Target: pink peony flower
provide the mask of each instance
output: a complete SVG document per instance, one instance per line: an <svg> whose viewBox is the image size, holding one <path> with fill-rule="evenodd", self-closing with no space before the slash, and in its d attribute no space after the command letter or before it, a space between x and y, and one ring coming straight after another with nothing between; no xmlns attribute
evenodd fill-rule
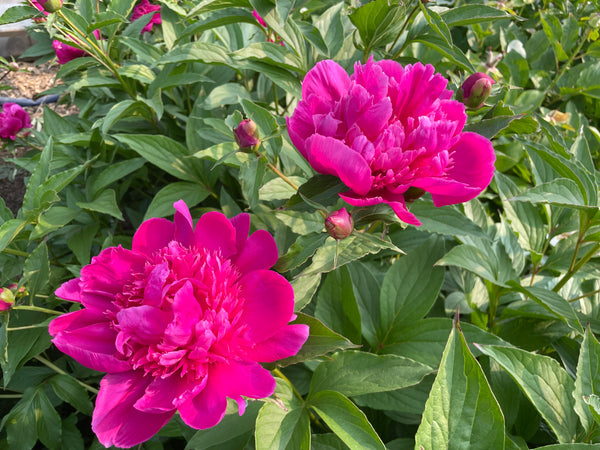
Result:
<svg viewBox="0 0 600 450"><path fill-rule="evenodd" d="M278 273L268 270L277 260L278 252L274 239L267 231L259 230L248 236L250 221L248 213L229 219L219 212L208 212L201 217L195 227L186 204L180 200L174 204L176 210L174 222L155 217L143 223L134 235L132 250L116 247L107 248L81 270L81 276L62 285L55 293L61 298L82 303L85 308L54 319L48 328L55 345L87 367L109 373L102 379L92 420L92 428L104 446L130 447L151 438L178 410L183 421L194 428L203 429L216 425L224 416L228 397L238 402L240 415L245 411L245 398L265 398L275 391L275 379L258 363L275 361L296 354L308 337L308 326L287 324L294 319L294 294L290 283Z"/></svg>
<svg viewBox="0 0 600 450"><path fill-rule="evenodd" d="M134 21L138 19L147 14L154 13L149 23L142 29L142 33L150 32L154 24L160 25L162 22L160 11L161 7L160 5L154 5L149 3L149 0L143 0L140 4L136 5L131 16L131 20Z"/></svg>
<svg viewBox="0 0 600 450"><path fill-rule="evenodd" d="M429 65L416 64L403 67L397 62L389 60L374 62L370 59L365 65L356 63L354 75L350 76L335 62L328 60L320 62L308 72L302 87L302 98L292 116L287 119L288 131L293 143L318 173L336 175L351 189L340 196L353 206L368 206L383 203L390 205L400 219L407 223L420 225L419 220L408 211L404 194L412 187L422 189L432 194L435 207L468 201L483 192L493 177L495 156L491 141L478 134L462 131L466 121L465 106L459 102L451 99L452 91L446 89L447 81Z"/></svg>
<svg viewBox="0 0 600 450"><path fill-rule="evenodd" d="M77 58L86 56L87 54L84 50L74 47L57 40L53 40L52 47L54 48L57 58L59 64L63 65ZM96 39L100 39L101 35L99 30L95 30L93 33ZM74 37L70 36L70 39L76 42Z"/></svg>
<svg viewBox="0 0 600 450"><path fill-rule="evenodd" d="M3 112L0 113L0 138L15 140L17 135L22 129L31 127L32 125L29 114L20 106L14 103L3 103Z"/></svg>

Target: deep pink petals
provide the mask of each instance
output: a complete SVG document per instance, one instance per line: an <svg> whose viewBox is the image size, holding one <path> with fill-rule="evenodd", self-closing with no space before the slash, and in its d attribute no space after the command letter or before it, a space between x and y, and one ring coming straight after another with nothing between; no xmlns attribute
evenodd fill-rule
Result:
<svg viewBox="0 0 600 450"><path fill-rule="evenodd" d="M247 324L246 338L251 342L260 342L272 336L281 328L285 326L292 320L294 305L294 292L289 282L275 272L264 270L256 270L246 275L238 281L241 288L241 294L245 299L244 309L240 321L240 325Z"/></svg>
<svg viewBox="0 0 600 450"><path fill-rule="evenodd" d="M248 237L250 229L250 215L247 213L240 213L229 220L235 229L236 235L236 245L238 254L242 250Z"/></svg>
<svg viewBox="0 0 600 450"><path fill-rule="evenodd" d="M81 302L85 309L58 317L51 322L49 330L57 347L87 367L110 373L103 379L92 422L94 430L102 444L129 447L151 438L178 409L184 421L197 429L215 426L225 414L228 396L238 403L240 414L246 409L244 397L259 398L272 395L275 385L274 378L253 358L260 357L272 361L296 353L307 338L305 325L287 326L293 318L294 296L291 284L279 274L268 270L278 259L278 250L273 237L266 230L258 230L248 237L251 216L243 213L230 220L217 211L202 215L194 230L191 214L184 202L175 203L176 212L173 224L163 219L152 219L142 224L135 237L133 252L116 246L103 251L81 270L81 277L64 284L56 291L58 295L68 300Z"/></svg>
<svg viewBox="0 0 600 450"><path fill-rule="evenodd" d="M174 237L174 223L164 218L152 218L142 223L134 235L132 246L133 251L139 252L151 258L156 251L165 247Z"/></svg>
<svg viewBox="0 0 600 450"><path fill-rule="evenodd" d="M194 237L193 223L189 209L183 200L179 200L173 205L176 210L174 218L174 239L179 242L184 246L188 246L192 244Z"/></svg>
<svg viewBox="0 0 600 450"><path fill-rule="evenodd" d="M103 292L108 293L116 293L121 291L123 285L129 283L132 279L133 274L143 271L144 263L144 257L119 246L104 249L99 255L93 258L91 264L83 267L81 271L81 285L82 290Z"/></svg>
<svg viewBox="0 0 600 450"><path fill-rule="evenodd" d="M161 413L149 413L140 411L133 406L144 394L145 390L152 380L150 376L144 377L142 371L117 374L108 374L102 379L92 419L92 428L101 443L106 447L114 446L128 448L138 444L150 438L160 430L173 416L175 409Z"/></svg>
<svg viewBox="0 0 600 450"><path fill-rule="evenodd" d="M329 137L325 137L318 135L313 135L311 143L311 150L309 162L318 172L325 174L337 175L343 183L355 192L361 195L367 194L371 187L371 170L368 164L361 155L344 144L340 141Z"/></svg>
<svg viewBox="0 0 600 450"><path fill-rule="evenodd" d="M271 268L278 261L279 253L274 239L266 230L257 230L248 238L242 251L234 261L237 268L242 275L254 270L267 269Z"/></svg>
<svg viewBox="0 0 600 450"><path fill-rule="evenodd" d="M219 423L225 414L227 403L226 397L223 391L224 387L218 378L209 373L209 377L205 387L198 395L182 404L178 408L182 420L188 425L197 429L204 429L209 428Z"/></svg>
<svg viewBox="0 0 600 450"><path fill-rule="evenodd" d="M75 278L64 283L55 291L55 295L60 298L66 300L76 302L81 302L80 278Z"/></svg>
<svg viewBox="0 0 600 450"><path fill-rule="evenodd" d="M261 362L273 362L297 354L300 349L307 339L309 334L309 326L301 324L292 324L281 329L274 335L264 341L258 343L253 347L247 351L247 356L256 361Z"/></svg>
<svg viewBox="0 0 600 450"><path fill-rule="evenodd" d="M195 233L195 241L197 246L211 250L220 252L223 257L229 257L237 252L236 230L230 221L226 218L224 214L215 211L211 211L203 215L199 220L196 226Z"/></svg>
<svg viewBox="0 0 600 450"><path fill-rule="evenodd" d="M302 86L302 95L303 99L307 99L311 95L316 95L324 101L338 101L346 92L350 84L350 78L341 66L335 62L330 60L326 60L317 63L306 76Z"/></svg>
<svg viewBox="0 0 600 450"><path fill-rule="evenodd" d="M49 333L54 337L52 341L58 349L72 357L85 366L96 370L108 372L123 372L131 369L130 363L121 359L116 350L115 343L117 333L111 327L104 317L96 314L87 309L83 309L59 317L53 320L49 327Z"/></svg>
<svg viewBox="0 0 600 450"><path fill-rule="evenodd" d="M447 195L443 193L436 193L432 195L435 206L440 206L468 201L480 194L490 183L494 173L495 153L490 141L475 133L463 132L459 141L452 149L451 158L453 162L453 166L447 171L447 177L472 188L460 194Z"/></svg>
<svg viewBox="0 0 600 450"><path fill-rule="evenodd" d="M337 64L331 61L322 61L309 71L303 84L303 96L292 116L286 120L291 141L317 172L336 176L351 189L341 196L354 206L370 206L386 202L404 222L420 226L418 219L408 211L403 195L410 187L431 192L436 206L467 201L482 192L491 180L494 169L494 157L491 142L482 136L473 137L462 131L466 122L465 105L455 100L450 100L453 91L446 89L447 80L435 71L434 66L418 63L404 67L397 62L389 60L374 62L371 57L366 64L357 63L348 82ZM334 90L332 82L337 76L340 88ZM332 73L324 74L324 67ZM475 148L482 148L477 154Z"/></svg>

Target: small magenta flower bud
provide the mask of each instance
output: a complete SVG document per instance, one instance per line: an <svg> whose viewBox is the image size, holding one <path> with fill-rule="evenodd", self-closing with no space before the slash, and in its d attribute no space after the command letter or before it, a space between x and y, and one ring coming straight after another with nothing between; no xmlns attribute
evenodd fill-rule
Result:
<svg viewBox="0 0 600 450"><path fill-rule="evenodd" d="M44 10L50 13L52 13L56 12L62 8L63 2L62 0L39 0L39 4L41 4Z"/></svg>
<svg viewBox="0 0 600 450"><path fill-rule="evenodd" d="M469 108L473 109L477 109L481 107L489 96L491 92L492 86L495 82L491 77L483 73L479 72L473 74L466 79L460 88L456 91L456 99L464 104Z"/></svg>
<svg viewBox="0 0 600 450"><path fill-rule="evenodd" d="M0 312L4 311L8 311L13 305L15 301L15 298L13 293L10 289L6 288L1 288L0 295Z"/></svg>
<svg viewBox="0 0 600 450"><path fill-rule="evenodd" d="M241 150L250 152L255 150L260 144L259 134L258 129L256 124L253 120L249 119L244 119L238 126L234 131L234 136Z"/></svg>
<svg viewBox="0 0 600 450"><path fill-rule="evenodd" d="M352 233L354 224L353 225L353 220L350 214L345 208L339 210L328 214L325 220L325 227L329 235L338 240L346 239Z"/></svg>

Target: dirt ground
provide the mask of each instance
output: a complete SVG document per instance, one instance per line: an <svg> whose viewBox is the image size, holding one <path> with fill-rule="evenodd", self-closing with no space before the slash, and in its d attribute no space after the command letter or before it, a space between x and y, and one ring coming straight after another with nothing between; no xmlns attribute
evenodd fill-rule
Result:
<svg viewBox="0 0 600 450"><path fill-rule="evenodd" d="M10 72L0 81L0 87L8 87L9 89L0 90L0 96L18 98L32 98L55 85L58 65L47 63L37 67L30 63L24 62L18 62L20 71ZM26 153L28 149L23 147L17 147L14 151L2 146L0 150L0 195L6 204L15 214L21 206L25 190L24 178L29 175L18 169L4 158L19 157ZM42 116L43 108L36 105L36 107L23 107L31 116L35 126L35 121ZM70 112L65 105L51 105L60 113ZM0 77L6 74L0 70Z"/></svg>

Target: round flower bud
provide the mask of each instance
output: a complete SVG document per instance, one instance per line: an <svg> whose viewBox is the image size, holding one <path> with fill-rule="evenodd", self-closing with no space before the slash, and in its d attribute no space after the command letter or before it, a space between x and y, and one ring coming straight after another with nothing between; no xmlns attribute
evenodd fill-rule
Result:
<svg viewBox="0 0 600 450"><path fill-rule="evenodd" d="M473 109L477 109L481 107L489 96L491 92L492 86L495 82L491 77L483 73L479 72L473 74L466 79L460 88L456 91L456 99L464 104L469 108Z"/></svg>
<svg viewBox="0 0 600 450"><path fill-rule="evenodd" d="M346 239L352 233L354 224L353 225L353 220L350 214L345 208L339 210L328 214L325 220L325 227L329 235L338 240Z"/></svg>
<svg viewBox="0 0 600 450"><path fill-rule="evenodd" d="M17 63L13 61L14 62L10 62L7 67L9 71L14 72L18 71L19 69L19 67Z"/></svg>
<svg viewBox="0 0 600 450"><path fill-rule="evenodd" d="M4 311L8 311L13 305L15 301L15 298L13 293L10 289L6 288L2 288L0 292L0 312Z"/></svg>
<svg viewBox="0 0 600 450"><path fill-rule="evenodd" d="M234 136L241 150L250 152L255 150L260 145L259 132L256 123L251 119L244 119L238 126L234 131Z"/></svg>
<svg viewBox="0 0 600 450"><path fill-rule="evenodd" d="M50 13L52 13L56 12L61 9L63 4L62 0L39 0L38 4L41 4L44 10Z"/></svg>

